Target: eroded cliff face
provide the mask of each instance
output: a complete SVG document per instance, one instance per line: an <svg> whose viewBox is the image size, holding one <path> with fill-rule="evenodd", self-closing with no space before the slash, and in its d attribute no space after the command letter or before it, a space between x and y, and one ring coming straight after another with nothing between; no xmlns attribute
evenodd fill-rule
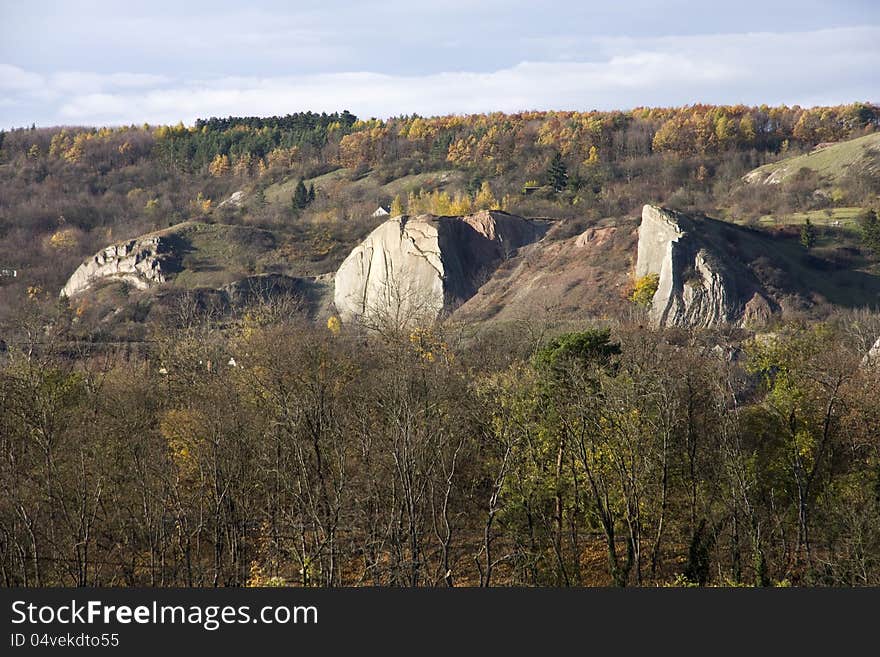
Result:
<svg viewBox="0 0 880 657"><path fill-rule="evenodd" d="M650 316L655 325L705 328L727 324L744 326L764 324L774 310L774 304L768 299L747 267L727 257L723 248L714 237L720 223L708 219L692 217L657 206L646 205L643 209L639 235L636 277L657 274L658 284L650 310Z"/></svg>
<svg viewBox="0 0 880 657"><path fill-rule="evenodd" d="M473 295L488 274L506 257L522 246L540 239L546 230L545 224L500 212L485 211L464 217L439 217L424 215L415 218L395 217L381 224L345 259L335 275L334 303L343 322L362 321L368 325L384 324L401 327L434 320L451 307Z"/></svg>
<svg viewBox="0 0 880 657"><path fill-rule="evenodd" d="M139 238L107 247L80 265L69 279L61 291L61 295L70 298L90 289L99 282L110 280L123 281L139 289L145 289L166 281L168 276L174 271L177 258L169 240L165 237L154 235Z"/></svg>
<svg viewBox="0 0 880 657"><path fill-rule="evenodd" d="M539 323L566 320L588 324L599 318L616 317L623 307L621 299L631 279L632 257L637 247L637 223L626 219L604 221L576 235L559 236L568 226L557 222L540 242L527 245L517 251L516 255L500 264L489 279L477 292L451 314L451 320L470 324L488 321Z"/></svg>

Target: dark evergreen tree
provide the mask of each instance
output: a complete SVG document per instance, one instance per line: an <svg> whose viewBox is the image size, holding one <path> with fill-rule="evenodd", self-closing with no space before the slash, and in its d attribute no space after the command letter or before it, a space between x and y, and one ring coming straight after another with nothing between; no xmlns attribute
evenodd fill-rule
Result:
<svg viewBox="0 0 880 657"><path fill-rule="evenodd" d="M711 532L707 531L706 520L702 519L692 537L688 553L688 559L685 566L684 575L689 582L704 586L708 583L711 575L711 552L715 542L715 535Z"/></svg>
<svg viewBox="0 0 880 657"><path fill-rule="evenodd" d="M816 241L816 234L815 229L808 217L805 223L802 227L800 235L800 241L803 247L808 250L812 249L815 245Z"/></svg>
<svg viewBox="0 0 880 657"><path fill-rule="evenodd" d="M562 158L561 154L557 153L552 159L547 171L547 183L552 186L554 190L558 192L562 191L566 188L568 181L568 175L567 168Z"/></svg>
<svg viewBox="0 0 880 657"><path fill-rule="evenodd" d="M480 189L483 182L483 177L478 173L474 173L469 180L466 187L466 191L469 196L474 197L478 194Z"/></svg>
<svg viewBox="0 0 880 657"><path fill-rule="evenodd" d="M859 216L858 221L861 232L861 237L863 245L869 249L875 254L880 255L880 220L875 210L866 210Z"/></svg>
<svg viewBox="0 0 880 657"><path fill-rule="evenodd" d="M302 179L300 179L297 184L294 193L292 201L293 207L296 209L303 209L308 205L309 199L309 194Z"/></svg>
<svg viewBox="0 0 880 657"><path fill-rule="evenodd" d="M315 190L313 182L309 187L308 191L307 202L310 203L314 201L315 199Z"/></svg>

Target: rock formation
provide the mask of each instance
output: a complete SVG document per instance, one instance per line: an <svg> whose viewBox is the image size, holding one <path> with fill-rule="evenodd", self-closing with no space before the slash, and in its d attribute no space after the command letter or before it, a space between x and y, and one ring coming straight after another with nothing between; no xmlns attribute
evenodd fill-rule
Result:
<svg viewBox="0 0 880 657"><path fill-rule="evenodd" d="M61 291L61 295L69 298L77 295L89 289L99 281L109 280L124 281L139 289L145 289L157 284L165 282L168 275L175 271L177 259L169 239L159 235L149 235L107 247L80 265L69 279Z"/></svg>
<svg viewBox="0 0 880 657"><path fill-rule="evenodd" d="M723 245L718 244L718 234L723 230L722 223L706 218L692 217L656 206L644 205L639 232L636 276L640 278L650 274L658 275L658 285L651 304L650 317L657 326L682 326L706 328L723 324L754 325L765 322L775 308L747 267L726 255Z"/></svg>
<svg viewBox="0 0 880 657"><path fill-rule="evenodd" d="M425 215L413 218L402 216L391 218L377 228L345 259L335 275L334 304L344 322L360 319L368 324L387 323L400 327L433 320L458 303L472 296L483 281L501 261L522 246L540 239L546 230L546 224L496 211L483 211L464 217L440 217Z"/></svg>
<svg viewBox="0 0 880 657"><path fill-rule="evenodd" d="M230 195L228 198L219 203L217 207L220 208L227 206L232 206L236 208L240 208L244 205L245 194L243 190L238 190Z"/></svg>
<svg viewBox="0 0 880 657"><path fill-rule="evenodd" d="M862 368L877 368L880 364L880 339L879 337L868 352L863 358L861 364Z"/></svg>

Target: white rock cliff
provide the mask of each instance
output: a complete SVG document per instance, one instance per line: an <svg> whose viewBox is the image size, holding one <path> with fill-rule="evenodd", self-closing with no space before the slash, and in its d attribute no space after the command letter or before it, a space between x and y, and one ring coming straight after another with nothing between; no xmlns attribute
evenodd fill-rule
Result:
<svg viewBox="0 0 880 657"><path fill-rule="evenodd" d="M170 248L161 236L147 236L107 247L80 265L69 279L61 291L61 296L71 298L91 288L99 281L110 280L123 281L139 289L145 289L166 281L166 276L172 268L168 266L173 257Z"/></svg>
<svg viewBox="0 0 880 657"><path fill-rule="evenodd" d="M748 272L726 258L722 250L712 244L708 237L712 231L711 220L693 218L678 212L650 205L644 205L639 235L636 277L640 278L650 274L658 275L658 285L649 311L651 319L657 326L674 326L706 328L726 324L743 325L760 323L766 320L772 311L772 305L758 289Z"/></svg>
<svg viewBox="0 0 880 657"><path fill-rule="evenodd" d="M484 211L464 217L438 217L427 215L411 218L401 216L390 219L379 226L345 259L335 275L334 303L343 322L359 320L368 325L387 324L402 327L433 321L449 308L473 295L485 276L517 248L540 239L547 227L542 223L494 211Z"/></svg>

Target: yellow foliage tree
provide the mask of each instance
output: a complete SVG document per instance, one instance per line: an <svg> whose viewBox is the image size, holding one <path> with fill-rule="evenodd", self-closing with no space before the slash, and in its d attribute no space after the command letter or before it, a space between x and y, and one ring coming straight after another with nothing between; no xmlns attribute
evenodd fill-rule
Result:
<svg viewBox="0 0 880 657"><path fill-rule="evenodd" d="M725 114L721 114L715 121L715 136L719 147L725 147L731 140L734 136L734 130L731 122Z"/></svg>
<svg viewBox="0 0 880 657"><path fill-rule="evenodd" d="M230 162L227 155L217 154L209 166L209 173L215 177L220 177L226 175L230 169Z"/></svg>
<svg viewBox="0 0 880 657"><path fill-rule="evenodd" d="M58 250L69 250L77 246L78 241L75 229L69 228L59 230L52 234L48 241L48 245L52 248Z"/></svg>
<svg viewBox="0 0 880 657"><path fill-rule="evenodd" d="M399 216L404 214L404 208L403 203L399 194L394 197L392 202L390 210L390 214L392 217Z"/></svg>
<svg viewBox="0 0 880 657"><path fill-rule="evenodd" d="M431 212L436 215L447 216L454 214L452 200L447 192L436 190L432 193L431 200Z"/></svg>
<svg viewBox="0 0 880 657"><path fill-rule="evenodd" d="M657 290L659 283L659 275L655 273L650 273L637 279L634 284L633 290L630 296L631 301L643 307L650 307L653 297Z"/></svg>
<svg viewBox="0 0 880 657"><path fill-rule="evenodd" d="M407 198L407 215L416 216L429 211L426 202L424 191L423 190L416 194L415 191L410 191Z"/></svg>
<svg viewBox="0 0 880 657"><path fill-rule="evenodd" d="M71 143L71 139L66 130L62 130L53 136L50 143L49 155L58 157L62 156L66 150L70 148Z"/></svg>
<svg viewBox="0 0 880 657"><path fill-rule="evenodd" d="M472 135L466 139L458 139L450 144L447 155L447 161L457 164L464 164L474 160L473 149L476 145L476 140Z"/></svg>
<svg viewBox="0 0 880 657"><path fill-rule="evenodd" d="M755 140L756 134L754 121L750 115L746 114L741 118L739 126L739 132L742 139L748 143L752 143Z"/></svg>
<svg viewBox="0 0 880 657"><path fill-rule="evenodd" d="M473 205L478 210L500 210L502 207L494 195L488 181L484 181L475 197Z"/></svg>
<svg viewBox="0 0 880 657"><path fill-rule="evenodd" d="M194 202L195 209L199 212L206 213L210 211L212 207L212 201L210 198L206 198L201 192L199 192Z"/></svg>
<svg viewBox="0 0 880 657"><path fill-rule="evenodd" d="M250 153L246 153L238 157L233 168L235 175L245 177L250 176L254 163L254 159Z"/></svg>
<svg viewBox="0 0 880 657"><path fill-rule="evenodd" d="M407 135L406 135L409 140L416 140L424 138L427 134L427 126L423 118L417 117L412 122L409 127Z"/></svg>
<svg viewBox="0 0 880 657"><path fill-rule="evenodd" d="M197 464L200 437L203 433L207 421L198 410L190 409L170 409L163 414L159 424L160 433L167 443L173 460L180 469L182 474L194 476Z"/></svg>
<svg viewBox="0 0 880 657"><path fill-rule="evenodd" d="M473 211L473 202L469 195L461 193L457 193L454 198L450 214L458 216L469 214Z"/></svg>
<svg viewBox="0 0 880 657"><path fill-rule="evenodd" d="M63 154L64 158L71 162L78 162L81 160L85 150L85 146L88 141L94 137L91 133L81 132L76 134L71 145Z"/></svg>
<svg viewBox="0 0 880 657"><path fill-rule="evenodd" d="M410 341L412 346L420 358L430 363L440 362L448 365L453 361L454 357L447 343L443 340L442 336L436 333L433 329L427 328L417 328L410 335Z"/></svg>

